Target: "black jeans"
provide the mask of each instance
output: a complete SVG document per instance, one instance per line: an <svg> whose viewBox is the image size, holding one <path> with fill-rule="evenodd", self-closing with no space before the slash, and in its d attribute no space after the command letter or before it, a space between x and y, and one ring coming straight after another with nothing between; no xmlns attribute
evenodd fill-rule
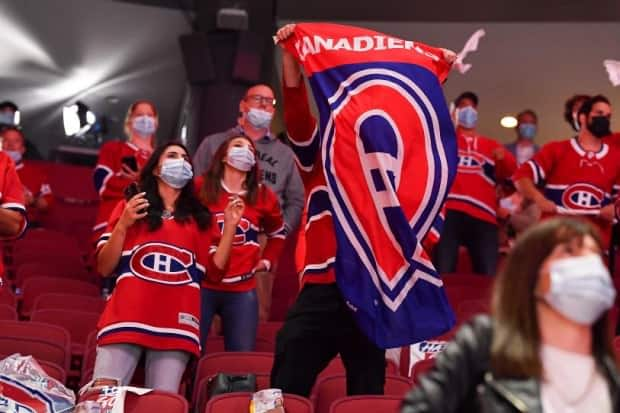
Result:
<svg viewBox="0 0 620 413"><path fill-rule="evenodd" d="M301 291L294 305L288 314L284 325L277 335L275 359L271 374L271 387L280 388L284 392L308 397L317 376L337 354L340 354L346 370L348 395L369 394L383 394L385 378L385 351L379 348L366 337L357 326L350 309L346 305L336 284L307 284Z"/></svg>
<svg viewBox="0 0 620 413"><path fill-rule="evenodd" d="M474 273L490 275L495 275L498 259L499 238L497 225L480 220L462 212L448 209L439 243L435 249L434 265L440 274L456 272L459 246L466 246L471 259Z"/></svg>

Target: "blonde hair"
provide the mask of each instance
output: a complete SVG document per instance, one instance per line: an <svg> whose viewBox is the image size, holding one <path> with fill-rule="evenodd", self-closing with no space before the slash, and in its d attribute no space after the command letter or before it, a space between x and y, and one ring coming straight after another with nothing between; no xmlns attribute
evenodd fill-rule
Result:
<svg viewBox="0 0 620 413"><path fill-rule="evenodd" d="M149 105L152 109L155 117L157 121L159 121L157 108L153 102L148 100L137 100L130 105L127 111L124 122L124 132L128 139L132 138L131 137L131 129L130 120L137 106L141 104L145 104Z"/></svg>

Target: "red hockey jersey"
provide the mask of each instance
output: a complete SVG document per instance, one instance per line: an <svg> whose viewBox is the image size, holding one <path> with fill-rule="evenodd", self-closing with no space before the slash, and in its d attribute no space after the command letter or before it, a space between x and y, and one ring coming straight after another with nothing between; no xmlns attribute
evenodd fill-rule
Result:
<svg viewBox="0 0 620 413"><path fill-rule="evenodd" d="M19 235L20 237L26 227L27 222L26 217L26 210L24 204L24 192L22 184L16 171L14 163L8 155L0 150L0 207L16 211L24 216L21 227ZM2 277L4 274L4 267L3 262L2 249L0 249L0 288L2 288ZM6 240L11 238L2 238Z"/></svg>
<svg viewBox="0 0 620 413"><path fill-rule="evenodd" d="M586 151L580 145L576 138L548 143L529 161L520 167L514 177L515 182L525 177L532 179L535 185L541 188L546 198L552 201L557 205L559 215L585 216L600 229L603 242L607 245L610 241L611 231L611 224L597 217L600 209L611 203L620 186L620 148L603 143L601 150L597 152ZM551 215L544 213L543 218Z"/></svg>
<svg viewBox="0 0 620 413"><path fill-rule="evenodd" d="M265 185L261 185L255 206L246 203L244 213L237 227L230 258L224 278L219 282L215 283L208 279L203 280L202 286L208 288L221 291L244 292L256 288L256 281L254 277L253 269L261 259L267 260L270 266L278 262L286 234L282 214L277 197L274 192ZM224 221L224 211L229 202L229 197L233 195L222 183L223 190L217 203L207 205L214 217L220 233L223 229ZM264 232L267 237L267 242L261 257L258 239L259 232ZM195 182L198 190L203 186L204 179L201 175ZM214 255L216 248L214 244L209 253Z"/></svg>
<svg viewBox="0 0 620 413"><path fill-rule="evenodd" d="M334 231L328 190L321 164L320 139L317 120L311 114L305 85L303 81L298 88L291 88L283 85L284 109L285 122L287 126L287 132L306 192L306 201L304 209L305 225L299 229L299 236L304 238L306 248L303 254L303 261L301 273L301 285L309 284L326 284L335 282L335 275L334 268L337 246Z"/></svg>
<svg viewBox="0 0 620 413"><path fill-rule="evenodd" d="M499 143L492 139L480 136L472 137L457 134L459 158L459 163L456 177L445 204L446 209L460 211L476 218L497 225L496 212L498 205L498 200L496 187L505 183L515 171L517 166L514 156Z"/></svg>
<svg viewBox="0 0 620 413"><path fill-rule="evenodd" d="M54 199L51 188L48 182L47 173L45 166L39 163L27 161L23 161L16 165L16 169L25 191L30 193L35 198L43 197L48 204L48 208L52 206ZM40 222L43 218L43 216L35 210L27 207L28 221L31 222Z"/></svg>
<svg viewBox="0 0 620 413"><path fill-rule="evenodd" d="M138 168L142 168L150 156L150 152L145 151L128 142L119 140L114 140L106 143L101 147L98 161L93 174L95 188L100 196L100 203L96 221L93 228L95 240L99 237L106 226L110 215L118 202L124 199L124 190L131 182L120 175L122 164L122 158L131 156L135 157Z"/></svg>
<svg viewBox="0 0 620 413"><path fill-rule="evenodd" d="M172 219L163 219L163 225L155 231L148 231L146 222L138 221L127 232L121 257L116 270L118 276L117 285L102 314L98 324L98 345L121 343L130 343L157 350L178 350L200 355L199 324L200 310L200 284L203 280L206 272L217 279L221 277L208 253L212 242L219 242L219 235L214 224L207 230L200 232L195 222L180 223ZM97 252L105 245L125 206L125 201L120 201L111 216L108 225L97 246Z"/></svg>

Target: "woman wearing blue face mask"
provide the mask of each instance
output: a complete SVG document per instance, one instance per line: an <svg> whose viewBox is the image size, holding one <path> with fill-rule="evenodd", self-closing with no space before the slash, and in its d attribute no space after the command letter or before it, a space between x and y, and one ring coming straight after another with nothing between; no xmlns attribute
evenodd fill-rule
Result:
<svg viewBox="0 0 620 413"><path fill-rule="evenodd" d="M97 353L93 379L117 379L121 385L128 385L142 353L146 353L146 387L176 392L190 356L200 356L200 284L206 276L215 282L221 279L230 254L235 229L243 212L243 206L229 202L222 212L223 231L217 230L210 213L195 196L192 178L193 171L186 148L180 144L169 143L156 150L140 172L139 188L127 193L127 201L121 201L112 212L109 223L97 246L97 269L104 276L119 275L117 285L98 322Z"/></svg>
<svg viewBox="0 0 620 413"><path fill-rule="evenodd" d="M419 385L406 396L401 413L419 412L588 412L607 413L620 411L620 381L611 342L607 311L613 306L616 294L610 275L602 260L601 243L596 230L584 221L562 218L548 220L530 229L517 241L494 287L491 316L478 316L462 328L437 359L435 368L421 378Z"/></svg>
<svg viewBox="0 0 620 413"><path fill-rule="evenodd" d="M252 140L244 136L236 136L224 142L216 152L210 168L204 177L196 182L201 199L214 215L216 221L222 231L222 216L225 206L232 200L245 205L243 216L236 228L231 259L222 282L204 281L202 287L202 308L201 343L205 343L214 315L219 314L222 319L226 351L250 351L254 350L258 320L258 306L255 273L259 271L269 271L276 262L280 254L285 237L285 229L278 199L274 192L265 185L260 183L260 171L257 166L256 151ZM267 238L267 244L262 252L257 238L260 232L264 232Z"/></svg>
<svg viewBox="0 0 620 413"><path fill-rule="evenodd" d="M107 224L109 215L118 202L123 199L123 191L129 184L138 180L140 171L153 151L155 143L155 135L158 125L158 114L155 106L152 102L145 100L140 100L133 103L128 109L124 124L124 131L128 140L114 140L107 142L100 148L99 157L93 176L95 188L100 196L100 205L93 232L93 239L95 243Z"/></svg>

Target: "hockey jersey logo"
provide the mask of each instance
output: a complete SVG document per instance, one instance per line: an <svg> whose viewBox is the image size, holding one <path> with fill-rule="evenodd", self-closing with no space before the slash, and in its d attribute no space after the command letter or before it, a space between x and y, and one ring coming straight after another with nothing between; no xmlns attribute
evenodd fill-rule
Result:
<svg viewBox="0 0 620 413"><path fill-rule="evenodd" d="M459 152L459 158L458 168L459 172L470 173L479 173L485 161L474 153L467 153Z"/></svg>
<svg viewBox="0 0 620 413"><path fill-rule="evenodd" d="M233 246L238 246L246 244L248 242L258 242L258 233L257 229L253 227L250 221L243 217L242 217L239 222L237 226L235 236L233 240ZM216 216L216 221L218 225L221 234L223 232L224 220L224 214L219 212Z"/></svg>
<svg viewBox="0 0 620 413"><path fill-rule="evenodd" d="M600 208L605 197L604 192L598 188L592 185L583 183L579 183L570 186L565 190L562 196L562 203L566 208L573 209L595 209Z"/></svg>
<svg viewBox="0 0 620 413"><path fill-rule="evenodd" d="M195 264L194 255L188 250L168 244L153 242L138 246L132 254L129 264L131 270L134 275L145 280L163 284L175 284L173 285L186 284L192 282L192 278L189 269Z"/></svg>

